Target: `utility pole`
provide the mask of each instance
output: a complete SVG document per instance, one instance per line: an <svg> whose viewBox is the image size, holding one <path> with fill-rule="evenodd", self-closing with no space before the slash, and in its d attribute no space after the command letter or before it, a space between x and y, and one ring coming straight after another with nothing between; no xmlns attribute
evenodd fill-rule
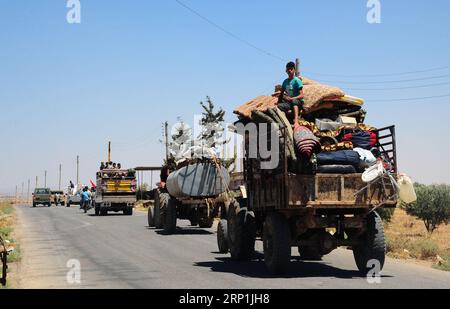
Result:
<svg viewBox="0 0 450 309"><path fill-rule="evenodd" d="M24 182L22 182L21 193L21 200L25 199L24 198Z"/></svg>
<svg viewBox="0 0 450 309"><path fill-rule="evenodd" d="M168 123L166 120L165 125L164 133L165 137L165 143L166 157L167 162L169 158L169 152L168 148L169 144L168 139Z"/></svg>
<svg viewBox="0 0 450 309"><path fill-rule="evenodd" d="M30 194L30 179L28 179L28 183L27 194L27 204L31 203L30 202L29 198Z"/></svg>
<svg viewBox="0 0 450 309"><path fill-rule="evenodd" d="M38 186L38 176L36 176L35 183L35 188L39 187Z"/></svg>
<svg viewBox="0 0 450 309"><path fill-rule="evenodd" d="M296 58L296 77L300 77L300 65L301 63L299 58Z"/></svg>
<svg viewBox="0 0 450 309"><path fill-rule="evenodd" d="M16 184L15 189L15 199L14 203L17 204L17 195L18 187Z"/></svg>
<svg viewBox="0 0 450 309"><path fill-rule="evenodd" d="M46 189L47 185L47 170L45 170L45 175L44 186Z"/></svg>
<svg viewBox="0 0 450 309"><path fill-rule="evenodd" d="M77 183L76 183L78 187L79 181L79 155L77 155Z"/></svg>
<svg viewBox="0 0 450 309"><path fill-rule="evenodd" d="M109 141L108 146L108 162L111 162L111 141Z"/></svg>
<svg viewBox="0 0 450 309"><path fill-rule="evenodd" d="M59 189L57 190L61 190L61 178L62 164L60 164L59 167Z"/></svg>

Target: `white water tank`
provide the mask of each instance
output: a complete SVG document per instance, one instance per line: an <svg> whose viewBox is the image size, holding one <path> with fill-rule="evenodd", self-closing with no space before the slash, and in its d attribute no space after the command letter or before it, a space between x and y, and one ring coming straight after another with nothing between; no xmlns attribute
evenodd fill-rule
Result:
<svg viewBox="0 0 450 309"><path fill-rule="evenodd" d="M414 186L412 180L406 175L402 174L398 176L399 194L400 200L407 204L409 204L413 203L417 201L417 196L415 192Z"/></svg>
<svg viewBox="0 0 450 309"><path fill-rule="evenodd" d="M228 171L222 166L219 171L214 164L204 163L199 163L184 167L174 172L169 175L166 184L168 190L171 195L177 198L194 197L200 198L213 197L217 196L226 191L226 187L229 185L230 179Z"/></svg>

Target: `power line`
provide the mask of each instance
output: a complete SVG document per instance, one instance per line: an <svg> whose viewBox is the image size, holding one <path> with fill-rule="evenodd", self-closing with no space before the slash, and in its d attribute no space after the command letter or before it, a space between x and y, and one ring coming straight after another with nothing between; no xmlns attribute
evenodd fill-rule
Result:
<svg viewBox="0 0 450 309"><path fill-rule="evenodd" d="M345 88L346 90L359 91L375 91L394 90L414 89L417 88L425 88L439 86L446 85L450 85L450 82L446 82L444 83L428 84L424 85L410 86L403 87L381 88Z"/></svg>
<svg viewBox="0 0 450 309"><path fill-rule="evenodd" d="M449 75L445 75L426 77L422 78L408 79L403 80L379 81L368 81L364 82L352 81L340 81L324 80L320 80L320 82L328 83L345 84L381 84L396 83L400 83L418 81L437 79L443 78L450 77L450 73Z"/></svg>
<svg viewBox="0 0 450 309"><path fill-rule="evenodd" d="M259 47L248 41L240 37L214 22L208 18L204 16L184 3L178 0L175 0L177 3L197 16L216 28L221 31L233 38L250 47L268 56L284 62L285 62L289 61L283 58L268 51Z"/></svg>
<svg viewBox="0 0 450 309"><path fill-rule="evenodd" d="M450 66L442 66L444 67L439 67L428 69L413 71L397 73L374 74L370 74L350 75L328 74L327 74L308 71L304 71L308 74L321 76L340 77L352 78L353 77L378 77L397 76L408 75L422 73L445 70L450 68Z"/></svg>
<svg viewBox="0 0 450 309"><path fill-rule="evenodd" d="M175 0L175 2L217 29L238 41L244 44L257 51L280 61L285 62L289 61L282 57L257 46L249 41L244 39L230 31L221 26L207 17L201 14L197 11L183 2L179 0ZM442 67L438 67L427 69L411 71L396 73L374 74L347 75L330 74L320 73L305 70L304 72L308 74L321 76L340 77L348 78L357 77L377 77L398 76L414 74L431 72L444 70L450 68L450 66L444 66ZM343 83L352 83L356 84L359 82L340 82ZM369 83L387 83L385 82L366 82ZM413 80L405 80L408 81L415 81ZM422 80L421 78L416 80Z"/></svg>
<svg viewBox="0 0 450 309"><path fill-rule="evenodd" d="M379 102L383 102L402 101L409 101L422 100L438 98L450 97L450 94L445 94L447 95L432 96L424 97L408 98L390 99L375 99L369 101Z"/></svg>

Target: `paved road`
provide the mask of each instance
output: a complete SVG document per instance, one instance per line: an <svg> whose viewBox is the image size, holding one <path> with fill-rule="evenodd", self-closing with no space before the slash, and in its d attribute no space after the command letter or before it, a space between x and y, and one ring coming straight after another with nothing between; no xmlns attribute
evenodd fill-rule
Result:
<svg viewBox="0 0 450 309"><path fill-rule="evenodd" d="M221 289L236 288L289 289L296 288L450 288L450 273L388 259L382 277L382 284L370 284L358 275L351 251L340 249L325 257L322 262L301 262L294 249L289 274L282 277L272 277L268 275L261 257L262 243L257 241L258 252L254 261L248 262L235 262L230 260L229 256L217 253L215 229L201 229L189 227L186 221L177 221L181 227L176 235L168 236L161 235L156 231L147 227L146 214L137 212L134 216L111 215L106 217L98 217L83 214L77 207L32 208L27 206L20 206L18 212L19 235L23 254L23 261L19 268L20 276L19 287L26 288L192 288L217 288ZM68 267L67 262L73 259L80 261L81 269L81 284L69 284L67 280Z"/></svg>

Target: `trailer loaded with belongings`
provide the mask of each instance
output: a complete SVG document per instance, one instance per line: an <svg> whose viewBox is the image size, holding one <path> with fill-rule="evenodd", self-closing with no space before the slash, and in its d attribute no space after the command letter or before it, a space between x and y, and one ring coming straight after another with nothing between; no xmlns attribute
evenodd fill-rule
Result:
<svg viewBox="0 0 450 309"><path fill-rule="evenodd" d="M367 160L367 154L362 154L360 149L368 151L378 160L382 160L388 164L390 172L396 173L397 169L395 141L395 127L390 127L381 129L365 124L366 111L362 109L365 100L345 94L340 88L321 84L303 77L304 104L301 118L297 127L292 129L293 113L283 113L277 106L280 91L278 86L273 96L260 96L239 107L234 111L242 122L272 123L287 128L287 139L289 163L289 171L296 174L337 173L361 173L372 164L374 164L373 160Z"/></svg>
<svg viewBox="0 0 450 309"><path fill-rule="evenodd" d="M280 110L277 105L280 94L278 86L273 96L260 96L234 110L239 119L236 124L244 143L244 172L245 194L241 200L230 205L226 217L222 217L221 226L227 225L229 250L233 259L244 260L252 258L256 238L262 238L265 264L271 273L279 274L287 271L292 252L291 247L297 247L302 259L318 260L339 247L352 248L358 269L367 276L369 261L377 260L382 270L384 262L386 245L381 219L375 210L380 207L396 207L398 199L395 126L379 129L364 123L366 112L362 109L364 101L346 94L339 88L325 85L303 78L304 105L298 123L294 124L292 112ZM273 165L266 165L270 161Z"/></svg>

